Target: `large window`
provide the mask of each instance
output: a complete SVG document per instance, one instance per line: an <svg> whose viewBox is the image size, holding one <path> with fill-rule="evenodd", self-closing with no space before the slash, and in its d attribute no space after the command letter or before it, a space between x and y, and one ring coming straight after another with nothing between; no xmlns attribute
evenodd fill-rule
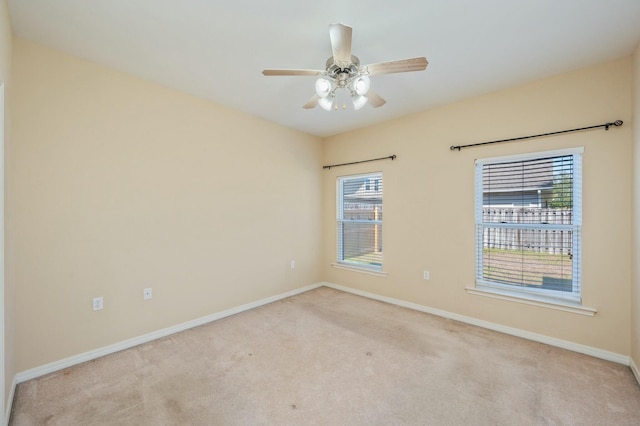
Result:
<svg viewBox="0 0 640 426"><path fill-rule="evenodd" d="M582 149L575 149L534 154L480 160L476 160L476 287L491 291L514 293L531 298L548 298L581 303L580 261L581 201L581 165Z"/></svg>
<svg viewBox="0 0 640 426"><path fill-rule="evenodd" d="M383 182L381 173L373 173L371 174L341 177L337 181L337 261L341 264L382 271L382 254Z"/></svg>

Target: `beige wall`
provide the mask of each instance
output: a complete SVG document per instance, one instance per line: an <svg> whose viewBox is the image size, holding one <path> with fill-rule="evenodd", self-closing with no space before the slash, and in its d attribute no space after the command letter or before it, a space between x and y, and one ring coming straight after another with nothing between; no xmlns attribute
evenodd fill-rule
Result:
<svg viewBox="0 0 640 426"><path fill-rule="evenodd" d="M341 163L396 154L398 159L332 169L324 172L324 231L327 236L324 247L323 272L325 280L358 289L626 355L630 353L630 320L631 176L631 60L627 58L455 103L378 125L328 138L325 142L324 163ZM583 304L599 309L595 318L468 294L464 287L474 286L474 159L571 147L584 146ZM337 176L378 170L384 173L384 269L389 276L379 277L334 268L329 265L335 258L335 182ZM599 124L618 119L625 121L624 127L484 147L452 152L451 146ZM423 281L423 270L431 271L431 281Z"/></svg>
<svg viewBox="0 0 640 426"><path fill-rule="evenodd" d="M4 257L0 261L0 279L4 284L4 305L2 311L4 315L4 348L5 352L4 365L0 365L4 370L4 398L9 398L11 386L15 374L14 363L14 332L13 309L13 281L9 277L10 266L5 267ZM5 96L5 131L4 136L5 152L10 152L10 107L9 103L11 88L10 76L11 66L12 38L11 24L9 18L6 0L0 0L0 84L4 84ZM3 198L0 202L0 218L6 218L5 224L9 221L10 215L4 213L5 202ZM4 407L8 406L5 400L4 405L0 404L0 418L4 418ZM9 167L5 162L0 169L5 176ZM5 180L4 175L0 181L3 189ZM5 239L8 245L10 236L8 232ZM0 247L0 252L4 253L4 247Z"/></svg>
<svg viewBox="0 0 640 426"><path fill-rule="evenodd" d="M316 251L321 243L320 217L321 213L321 140L55 51L15 37L13 49L14 100L14 163L16 231L19 236L16 247L16 363L20 371L320 281L320 265ZM94 312L91 308L92 297L104 296L105 310ZM141 295L144 287L153 287L154 300L144 302ZM296 269L290 269L290 260L296 260Z"/></svg>
<svg viewBox="0 0 640 426"><path fill-rule="evenodd" d="M631 356L637 368L640 368L640 42L635 51L633 58L633 78L634 86L633 97L634 101L633 116L633 143L634 153L633 157L634 161L634 177L633 181L634 185L633 200L634 200L633 223L633 245L632 256L633 274L631 304L632 314L631 325L632 329L631 340Z"/></svg>
<svg viewBox="0 0 640 426"><path fill-rule="evenodd" d="M15 38L13 42L13 141L9 168L11 231L15 236L9 268L16 272L16 372L24 370L288 290L323 280L598 348L638 358L638 278L635 274L634 313L630 304L632 261L632 145L640 143L632 131L632 76L638 81L638 65L633 74L631 57L470 99L324 140L319 139ZM471 295L464 290L474 281L473 159L570 147L584 146L584 199L583 268L584 304L599 309L595 318ZM385 180L384 266L386 279L329 267L335 256L335 177L382 169ZM598 124L617 119L626 121L623 127L452 152L448 146ZM319 165L392 155L398 159L322 171ZM105 296L105 310L92 312L91 298ZM154 287L154 300L142 302L142 288ZM431 281L422 280L422 270L431 271ZM288 267L292 258L298 263L294 271Z"/></svg>

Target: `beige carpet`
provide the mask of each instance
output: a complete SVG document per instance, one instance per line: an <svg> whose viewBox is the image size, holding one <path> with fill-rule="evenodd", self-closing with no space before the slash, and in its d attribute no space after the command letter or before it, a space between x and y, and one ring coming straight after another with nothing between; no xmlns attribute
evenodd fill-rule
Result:
<svg viewBox="0 0 640 426"><path fill-rule="evenodd" d="M11 418L11 425L391 425L395 424L430 425L640 425L640 388L628 367L326 288L322 288L18 385Z"/></svg>

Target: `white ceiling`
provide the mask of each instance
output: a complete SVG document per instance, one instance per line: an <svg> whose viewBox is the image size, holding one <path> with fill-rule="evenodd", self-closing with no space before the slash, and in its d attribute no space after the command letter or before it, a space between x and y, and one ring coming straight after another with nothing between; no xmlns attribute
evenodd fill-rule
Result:
<svg viewBox="0 0 640 426"><path fill-rule="evenodd" d="M69 53L314 135L328 136L479 94L629 55L640 40L640 0L326 0L319 2L296 0L234 0L8 0L13 31L20 36ZM314 93L314 77L264 77L260 72L265 68L323 69L326 59L332 55L327 26L332 23L343 23L353 27L353 53L365 64L426 55L430 63L426 71L372 77L372 86L388 103L376 109L325 111L319 108L305 110L301 107Z"/></svg>

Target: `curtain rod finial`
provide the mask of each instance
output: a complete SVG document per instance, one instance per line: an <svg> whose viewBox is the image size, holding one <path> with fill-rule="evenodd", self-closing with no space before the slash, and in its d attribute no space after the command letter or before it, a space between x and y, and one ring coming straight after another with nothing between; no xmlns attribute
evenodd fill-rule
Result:
<svg viewBox="0 0 640 426"><path fill-rule="evenodd" d="M616 120L616 121L608 123L605 124L605 130L607 130L608 131L610 126L614 126L618 127L622 125L623 123L623 121L621 120Z"/></svg>

